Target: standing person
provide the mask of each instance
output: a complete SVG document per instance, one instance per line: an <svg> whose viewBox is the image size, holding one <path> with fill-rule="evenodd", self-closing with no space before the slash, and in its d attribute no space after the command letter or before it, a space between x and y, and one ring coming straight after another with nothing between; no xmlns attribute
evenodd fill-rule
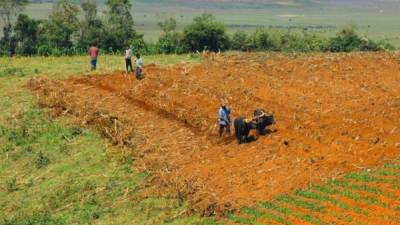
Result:
<svg viewBox="0 0 400 225"><path fill-rule="evenodd" d="M143 64L143 60L138 52L136 55L136 65L135 74L137 79L139 80L143 79L143 73L142 75L143 71L142 72Z"/></svg>
<svg viewBox="0 0 400 225"><path fill-rule="evenodd" d="M226 133L230 134L230 124L231 122L230 117L231 111L229 107L227 106L225 102L222 102L220 106L219 113L219 134L221 138L224 131L225 129L226 131Z"/></svg>
<svg viewBox="0 0 400 225"><path fill-rule="evenodd" d="M125 54L126 52L125 56L126 68L126 72L128 73L130 72L128 71L133 72L132 62L131 57L132 59L132 50L129 46L128 44L126 47Z"/></svg>
<svg viewBox="0 0 400 225"><path fill-rule="evenodd" d="M97 47L96 43L92 43L94 44L90 47L89 52L88 52L91 59L91 67L92 65L91 70L93 70L91 71L96 70L97 62L97 58L99 53L99 49Z"/></svg>

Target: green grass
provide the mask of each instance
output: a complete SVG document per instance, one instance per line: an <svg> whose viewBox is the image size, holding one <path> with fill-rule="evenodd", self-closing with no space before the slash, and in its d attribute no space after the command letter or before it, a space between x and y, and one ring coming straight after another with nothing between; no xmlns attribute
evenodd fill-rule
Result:
<svg viewBox="0 0 400 225"><path fill-rule="evenodd" d="M390 170L386 169L380 169L376 171L377 175L384 176L400 176L400 172L395 170L391 170L390 168Z"/></svg>
<svg viewBox="0 0 400 225"><path fill-rule="evenodd" d="M272 203L270 202L264 202L260 204L260 208L276 211L283 214L285 217L290 216L292 216L296 218L313 224L320 225L327 224L315 217L310 214L308 214L302 213L296 210L280 205L285 203L294 206L303 207L304 205L308 205L308 208L310 203L299 203L299 200L297 200L293 197L289 195L281 195L276 198L276 202ZM314 206L313 206L311 210L312 211L318 211L318 207ZM286 224L291 224L291 222L287 220L283 223Z"/></svg>
<svg viewBox="0 0 400 225"><path fill-rule="evenodd" d="M391 178L379 177L372 174L368 172L364 171L356 173L351 173L346 175L345 178L357 181L364 182L374 182L392 184L398 184L399 182L399 180L395 178Z"/></svg>
<svg viewBox="0 0 400 225"><path fill-rule="evenodd" d="M365 184L361 184L361 185L351 183L344 181L336 180L332 180L328 182L330 183L328 184L334 185L340 187L347 188L353 190L363 191L374 194L383 194L383 191L378 188L369 186Z"/></svg>
<svg viewBox="0 0 400 225"><path fill-rule="evenodd" d="M276 211L281 213L285 215L289 215L292 214L292 210L284 207L279 206L281 205L274 204L270 202L262 202L261 204L260 202L260 207L263 208Z"/></svg>
<svg viewBox="0 0 400 225"><path fill-rule="evenodd" d="M278 196L277 199L279 201L285 202L292 205L310 210L310 211L321 212L323 213L326 212L326 209L322 206L318 204L309 202L308 201L304 201L296 197L288 195L280 195L282 196Z"/></svg>
<svg viewBox="0 0 400 225"><path fill-rule="evenodd" d="M254 225L256 222L254 218L247 218L235 215L236 214L230 214L226 217L230 220L236 223L243 224L247 224Z"/></svg>
<svg viewBox="0 0 400 225"><path fill-rule="evenodd" d="M11 58L7 57L0 57L0 78L5 77L7 81L9 77L18 78L27 78L38 75L45 75L57 78L65 78L71 75L82 75L86 73L104 73L118 71L125 71L125 65L124 56L120 55L101 55L98 60L98 70L95 72L90 72L89 58L86 56L47 57L15 57ZM199 62L200 60L198 55L160 55L142 56L146 65L151 64L167 65L183 63L192 63Z"/></svg>
<svg viewBox="0 0 400 225"><path fill-rule="evenodd" d="M320 194L316 192L314 192L310 190L299 190L294 193L298 196L300 196L306 198L313 199L322 202L328 202L339 207L339 208L347 210L349 207L348 205L333 198L323 195Z"/></svg>
<svg viewBox="0 0 400 225"><path fill-rule="evenodd" d="M384 168L386 168L391 169L400 170L400 164L385 164Z"/></svg>
<svg viewBox="0 0 400 225"><path fill-rule="evenodd" d="M278 222L286 225L292 225L292 223L291 222L286 220L283 216L281 216L271 213L263 212L259 209L250 208L246 207L241 210L243 214L244 213L252 216L256 219L257 218L263 218Z"/></svg>

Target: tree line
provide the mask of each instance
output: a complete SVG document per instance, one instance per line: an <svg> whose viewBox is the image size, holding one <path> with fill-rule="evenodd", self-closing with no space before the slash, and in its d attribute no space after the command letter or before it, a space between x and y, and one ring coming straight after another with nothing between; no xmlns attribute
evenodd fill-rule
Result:
<svg viewBox="0 0 400 225"><path fill-rule="evenodd" d="M361 51L378 51L395 49L392 45L384 41L377 42L358 34L354 28L350 26L344 28L333 37L326 37L310 32L284 32L273 29L267 29L261 28L249 34L241 31L228 35L224 24L216 20L215 16L207 13L194 18L192 22L184 28L182 32L176 31L177 23L173 17L157 24L163 32L156 43L148 43L144 41L143 36L135 31L133 18L131 14L131 0L106 0L105 5L106 9L103 15L99 15L95 0L81 0L80 5L71 0L61 0L54 4L51 12L46 20L34 20L27 15L21 13L29 3L29 0L0 0L0 15L3 25L3 36L0 40L0 55L70 55L86 53L89 46L95 43L105 52L114 53L123 51L128 46L143 54L177 54L207 50L212 51L238 50L243 51L283 51L314 52L325 51L338 52Z"/></svg>

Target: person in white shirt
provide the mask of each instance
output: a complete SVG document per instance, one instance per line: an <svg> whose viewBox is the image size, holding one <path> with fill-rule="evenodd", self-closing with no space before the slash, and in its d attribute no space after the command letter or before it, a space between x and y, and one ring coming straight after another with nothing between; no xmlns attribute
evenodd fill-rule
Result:
<svg viewBox="0 0 400 225"><path fill-rule="evenodd" d="M143 67L143 60L138 52L136 55L137 60L136 58L136 65L135 74L137 79L139 80L143 79L142 69Z"/></svg>
<svg viewBox="0 0 400 225"><path fill-rule="evenodd" d="M125 56L126 68L126 72L128 73L130 72L128 71L133 72L132 59L131 61L132 55L132 50L129 46L128 44L125 51Z"/></svg>

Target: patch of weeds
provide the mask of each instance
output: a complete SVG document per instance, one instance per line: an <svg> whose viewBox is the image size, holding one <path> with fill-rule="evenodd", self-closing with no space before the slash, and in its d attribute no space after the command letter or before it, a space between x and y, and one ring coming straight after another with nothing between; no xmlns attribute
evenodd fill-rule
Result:
<svg viewBox="0 0 400 225"><path fill-rule="evenodd" d="M344 181L340 181L334 180L336 181L330 181L329 184L334 185L345 188L349 188L353 190L359 191L363 191L368 193L380 195L390 198L396 198L396 196L391 193L382 191L382 190L377 187L372 187L365 184L359 184L361 185L351 183ZM382 205L387 205L384 203L382 203Z"/></svg>
<svg viewBox="0 0 400 225"><path fill-rule="evenodd" d="M32 153L34 149L33 149L32 145L25 145L27 146L23 146L23 151L27 153Z"/></svg>
<svg viewBox="0 0 400 225"><path fill-rule="evenodd" d="M3 152L5 153L13 151L15 148L15 147L12 143L8 142L7 142L1 147L2 151Z"/></svg>
<svg viewBox="0 0 400 225"><path fill-rule="evenodd" d="M329 198L332 199L333 201L337 201L337 206L343 209L349 210L353 210L355 212L359 214L368 215L368 212L365 211L360 208L356 207L351 207L348 205L344 203L333 198ZM339 191L338 193L337 190L335 190L333 191L328 188L321 186L314 186L315 189L320 192L325 194L334 195L338 195ZM320 195L322 196L324 195ZM328 199L327 201L329 201ZM325 197L327 196L324 196ZM327 197L328 198L330 197Z"/></svg>
<svg viewBox="0 0 400 225"><path fill-rule="evenodd" d="M372 205L377 205L381 206L385 208L390 208L390 205L388 203L380 201L380 200L374 197L370 196L364 196L363 199L368 203Z"/></svg>
<svg viewBox="0 0 400 225"><path fill-rule="evenodd" d="M241 217L238 216L233 214L230 214L226 217L236 223L247 224L253 224L255 222L254 219L245 218Z"/></svg>
<svg viewBox="0 0 400 225"><path fill-rule="evenodd" d="M340 219L338 220L344 221L348 223L351 223L353 219L352 218L352 217L348 215L344 215L336 212L335 211L331 211L329 214L334 217Z"/></svg>
<svg viewBox="0 0 400 225"><path fill-rule="evenodd" d="M368 173L364 172L360 172L358 173L351 173L346 175L345 178L350 179L351 179L362 182L374 182L379 181L374 177L372 176Z"/></svg>
<svg viewBox="0 0 400 225"><path fill-rule="evenodd" d="M38 154L35 162L36 168L40 169L46 167L49 163L50 162L49 158L40 151Z"/></svg>
<svg viewBox="0 0 400 225"><path fill-rule="evenodd" d="M265 202L260 204L260 207L268 209L277 211L284 214L285 215L292 215L299 219L315 224L321 225L324 224L323 222L316 218L311 215L309 215L303 214L281 206L273 204L269 202ZM280 199L284 202L288 200L287 195L282 195L277 198L277 201L280 201Z"/></svg>
<svg viewBox="0 0 400 225"><path fill-rule="evenodd" d="M199 54L194 53L190 53L192 54L189 54L190 59L199 59L200 58Z"/></svg>
<svg viewBox="0 0 400 225"><path fill-rule="evenodd" d="M349 209L349 207L348 205L333 198L310 191L304 190L297 190L295 194L299 196L311 199L317 200L323 202L328 202L342 209Z"/></svg>
<svg viewBox="0 0 400 225"><path fill-rule="evenodd" d="M52 210L57 209L63 205L80 200L82 203L84 199L83 196L87 196L87 191L86 193L84 189L86 186L89 190L92 185L84 183L77 183L72 180L67 180L64 185L55 190L49 195L46 196L46 202L50 207Z"/></svg>
<svg viewBox="0 0 400 225"><path fill-rule="evenodd" d="M329 187L321 186L315 186L316 189L321 192L326 193L333 195L340 195L346 197L355 201L363 201L369 204L375 205L379 205L386 208L390 207L390 205L384 202L382 202L375 198L371 196L362 196L352 192L350 190L344 189L336 189L330 186Z"/></svg>
<svg viewBox="0 0 400 225"><path fill-rule="evenodd" d="M77 126L75 126L70 128L62 135L64 139L67 139L65 140L69 141L83 134L83 129Z"/></svg>
<svg viewBox="0 0 400 225"><path fill-rule="evenodd" d="M288 225L292 225L294 223L290 223L292 222L286 220L286 219L282 217L277 215L260 212L255 209L251 208L243 208L242 211L243 212L250 215L254 216L256 218L265 218L270 219L277 222Z"/></svg>
<svg viewBox="0 0 400 225"><path fill-rule="evenodd" d="M30 177L27 182L26 185L28 188L33 187L34 183L34 178L32 177Z"/></svg>
<svg viewBox="0 0 400 225"><path fill-rule="evenodd" d="M391 186L394 190L400 190L400 185L394 184Z"/></svg>
<svg viewBox="0 0 400 225"><path fill-rule="evenodd" d="M40 73L39 69L37 68L35 68L33 72L34 72L35 75L39 75Z"/></svg>
<svg viewBox="0 0 400 225"><path fill-rule="evenodd" d="M287 208L282 207L278 205L274 205L273 203L267 202L262 202L264 203L260 203L260 207L271 210L274 210L279 212L285 215L290 215L292 212L292 210Z"/></svg>
<svg viewBox="0 0 400 225"><path fill-rule="evenodd" d="M343 194L349 197L353 197L353 198L358 200L362 200L370 204L377 204L380 202L375 198L370 196L366 196L362 195L362 196L352 192L351 191L346 189L342 189Z"/></svg>
<svg viewBox="0 0 400 225"><path fill-rule="evenodd" d="M80 217L87 221L91 221L96 220L100 218L103 211L102 207L98 200L94 197L91 197L90 199L86 201L82 207L80 209Z"/></svg>
<svg viewBox="0 0 400 225"><path fill-rule="evenodd" d="M0 77L11 76L18 76L22 77L26 75L25 74L23 70L22 69L22 68L13 67L9 67L2 71L0 71Z"/></svg>
<svg viewBox="0 0 400 225"><path fill-rule="evenodd" d="M364 210L359 207L355 207L354 206L353 211L359 214L361 214L367 216L370 214L368 212Z"/></svg>
<svg viewBox="0 0 400 225"><path fill-rule="evenodd" d="M105 185L107 191L111 191L116 189L120 187L119 186L116 180L112 178L110 178L108 182L106 183L106 187Z"/></svg>
<svg viewBox="0 0 400 225"><path fill-rule="evenodd" d="M362 200L362 196L359 195L354 193L349 190L345 189L341 189L341 190L333 188L332 186L326 187L328 186L315 186L316 189L321 192L333 195L340 195L346 197L355 201L357 201Z"/></svg>
<svg viewBox="0 0 400 225"><path fill-rule="evenodd" d="M82 188L81 189L85 191L91 191L96 189L96 185L93 181L89 180L85 181Z"/></svg>
<svg viewBox="0 0 400 225"><path fill-rule="evenodd" d="M206 218L203 222L204 225L221 225L214 220L216 219L210 218Z"/></svg>
<svg viewBox="0 0 400 225"><path fill-rule="evenodd" d="M381 176L400 176L400 173L397 171L389 170L381 169L375 172L377 173L377 174Z"/></svg>
<svg viewBox="0 0 400 225"><path fill-rule="evenodd" d="M285 215L292 215L299 219L315 224L322 225L325 223L319 220L319 219L314 217L311 215L306 215L281 206L273 204L269 202L264 202L260 204L260 207L267 209L274 210L284 214ZM277 198L281 198L286 199L285 195L282 195Z"/></svg>
<svg viewBox="0 0 400 225"><path fill-rule="evenodd" d="M320 225L324 225L327 224L323 222L317 218L313 217L314 216L307 214L308 215L299 214L301 213L296 213L296 217L297 217L307 222L314 224Z"/></svg>
<svg viewBox="0 0 400 225"><path fill-rule="evenodd" d="M362 172L358 173L352 173L345 176L345 178L350 179L357 181L364 182L376 182L392 184L398 183L398 180L396 179L390 179L371 176L371 174L365 172Z"/></svg>
<svg viewBox="0 0 400 225"><path fill-rule="evenodd" d="M313 211L318 212L322 212L322 213L326 212L326 211L325 207L321 206L321 205L305 201L294 197L289 195L280 195L282 196L278 196L277 199L278 201L282 201L295 206L307 209Z"/></svg>
<svg viewBox="0 0 400 225"><path fill-rule="evenodd" d="M70 146L68 144L62 143L59 145L59 148L60 152L64 153L68 153L70 149Z"/></svg>
<svg viewBox="0 0 400 225"><path fill-rule="evenodd" d="M46 126L50 123L42 118L44 118L40 111L36 108L32 108L18 116L17 120L10 118L9 123L6 127L2 127L2 131L3 135L7 142L12 143L13 145L22 147L27 146L33 143L37 142L38 138L46 131Z"/></svg>
<svg viewBox="0 0 400 225"><path fill-rule="evenodd" d="M374 187L371 187L364 184L360 185L349 183L344 181L332 180L328 182L328 184L337 186L341 187L348 188L355 190L363 191L375 194L381 194L384 192L378 188Z"/></svg>
<svg viewBox="0 0 400 225"><path fill-rule="evenodd" d="M67 223L63 220L60 218L53 217L50 212L39 212L31 215L28 215L20 214L12 218L6 219L5 218L2 222L0 219L0 223L4 224L5 225L34 225L66 225Z"/></svg>
<svg viewBox="0 0 400 225"><path fill-rule="evenodd" d="M12 177L14 178L11 178L5 181L7 182L5 182L6 190L9 192L14 192L18 190L16 181L17 181L16 177Z"/></svg>
<svg viewBox="0 0 400 225"><path fill-rule="evenodd" d="M398 164L385 164L384 168L393 169L400 170L400 165Z"/></svg>
<svg viewBox="0 0 400 225"><path fill-rule="evenodd" d="M20 113L13 118L9 118L4 126L0 126L0 131L2 138L6 144L0 146L1 152L9 152L11 153L9 157L15 161L23 157L33 157L32 161L34 162L37 168L44 168L49 162L49 152L57 149L61 152L68 152L70 146L69 141L63 140L63 135L66 134L71 137L76 137L82 134L82 129L75 127L67 129L61 127L58 123L53 121L45 115L43 114L41 110L34 106L25 111ZM41 149L43 152L37 152L36 149Z"/></svg>

